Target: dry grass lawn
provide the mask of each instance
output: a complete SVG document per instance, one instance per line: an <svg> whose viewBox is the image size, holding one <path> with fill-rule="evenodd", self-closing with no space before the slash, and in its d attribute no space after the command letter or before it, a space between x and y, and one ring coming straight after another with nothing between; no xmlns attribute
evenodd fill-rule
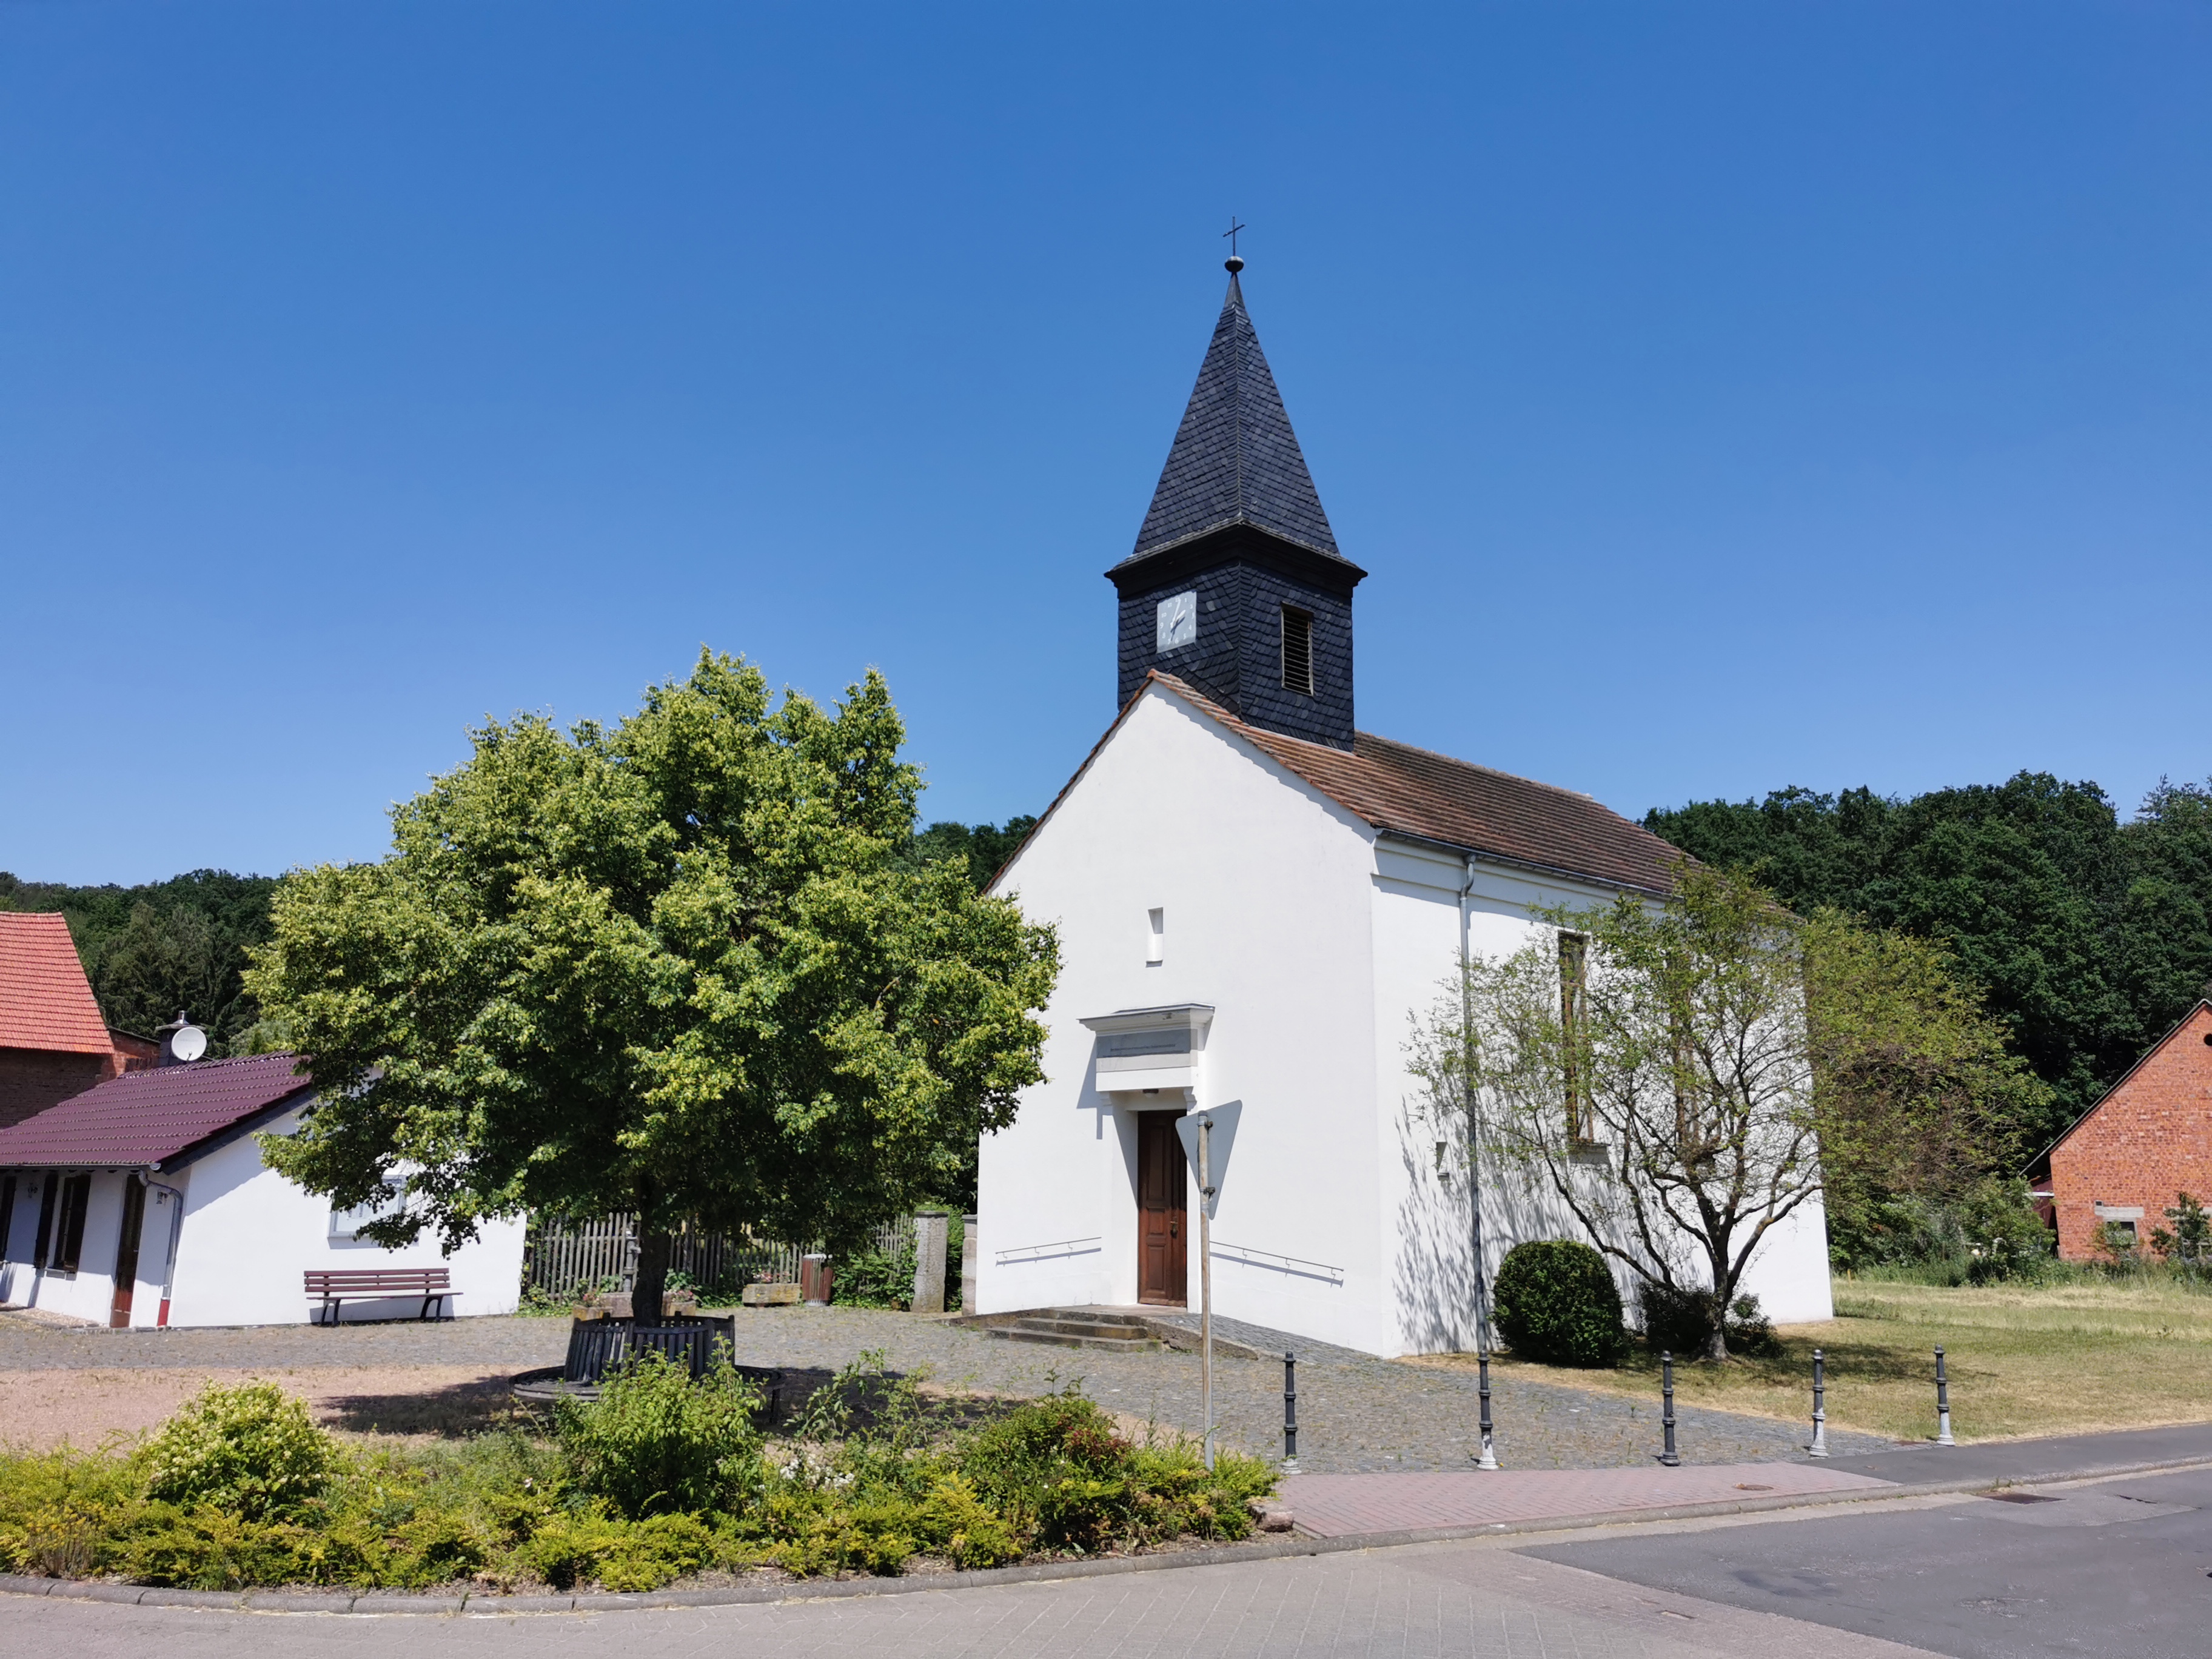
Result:
<svg viewBox="0 0 2212 1659"><path fill-rule="evenodd" d="M1936 1431L1933 1347L1945 1347L1955 1437L1966 1442L2212 1420L2212 1295L2163 1284L1955 1288L1837 1279L1835 1320L1778 1328L1784 1355L1771 1359L1734 1358L1723 1366L1676 1364L1677 1401L1808 1422L1812 1353L1816 1346L1826 1351L1828 1423L1905 1440L1931 1438ZM1638 1351L1619 1371L1575 1371L1503 1359L1495 1370L1658 1401L1657 1359ZM1450 1356L1444 1363L1473 1364L1472 1356Z"/></svg>

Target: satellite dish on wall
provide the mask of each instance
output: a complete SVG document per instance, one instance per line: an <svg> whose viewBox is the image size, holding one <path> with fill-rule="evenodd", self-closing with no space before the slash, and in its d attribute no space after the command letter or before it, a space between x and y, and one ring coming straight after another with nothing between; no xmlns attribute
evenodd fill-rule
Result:
<svg viewBox="0 0 2212 1659"><path fill-rule="evenodd" d="M209 1040L204 1030L198 1027L187 1024L177 1029L169 1039L168 1046L170 1053L177 1061L186 1063L196 1061L206 1053Z"/></svg>

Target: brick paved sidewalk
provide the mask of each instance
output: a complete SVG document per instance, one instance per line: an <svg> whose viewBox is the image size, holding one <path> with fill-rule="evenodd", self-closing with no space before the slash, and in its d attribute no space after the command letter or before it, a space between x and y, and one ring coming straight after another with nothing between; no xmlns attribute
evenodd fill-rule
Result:
<svg viewBox="0 0 2212 1659"><path fill-rule="evenodd" d="M1289 1477L1281 1483L1282 1499L1294 1512L1298 1530L1322 1537L1551 1519L1731 1501L1750 1497L1786 1497L1891 1486L1888 1481L1812 1464L1747 1463L1698 1467L1364 1474L1308 1474Z"/></svg>

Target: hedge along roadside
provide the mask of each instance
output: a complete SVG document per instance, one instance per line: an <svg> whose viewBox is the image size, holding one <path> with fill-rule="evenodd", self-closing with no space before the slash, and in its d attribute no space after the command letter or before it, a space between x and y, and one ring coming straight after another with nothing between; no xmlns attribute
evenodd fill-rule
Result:
<svg viewBox="0 0 2212 1659"><path fill-rule="evenodd" d="M271 1384L206 1392L149 1443L124 1452L0 1456L0 1566L52 1578L101 1574L137 1585L217 1592L283 1584L392 1589L649 1591L698 1571L777 1567L802 1577L850 1571L896 1574L922 1555L961 1569L1249 1534L1249 1500L1273 1490L1273 1474L1256 1460L1227 1455L1211 1474L1182 1440L1139 1445L1120 1436L1097 1406L1074 1393L1047 1397L969 1424L868 1359L817 1394L788 1437L771 1442L753 1425L757 1398L732 1372L700 1386L654 1355L617 1376L597 1405L570 1405L548 1439L512 1431L441 1447L348 1449L308 1425L321 1443L321 1474L252 1512L226 1503L220 1482L161 1487L154 1446L184 1444L194 1467L227 1468L239 1462L240 1425L267 1426L291 1406Z"/></svg>

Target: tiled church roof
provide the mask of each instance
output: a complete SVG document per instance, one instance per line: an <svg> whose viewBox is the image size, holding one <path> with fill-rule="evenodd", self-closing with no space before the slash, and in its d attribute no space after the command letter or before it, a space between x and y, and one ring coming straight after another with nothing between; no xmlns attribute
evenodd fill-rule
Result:
<svg viewBox="0 0 2212 1659"><path fill-rule="evenodd" d="M1268 754L1281 764L1376 828L1531 866L1653 892L1672 890L1674 864L1683 856L1675 848L1583 794L1487 769L1362 732L1350 752L1249 726L1174 677L1155 672L1149 676Z"/></svg>
<svg viewBox="0 0 2212 1659"><path fill-rule="evenodd" d="M1246 523L1324 556L1341 556L1232 272L1222 311L1128 564L1213 529Z"/></svg>
<svg viewBox="0 0 2212 1659"><path fill-rule="evenodd" d="M113 1047L62 914L0 912L0 1048L106 1054Z"/></svg>

